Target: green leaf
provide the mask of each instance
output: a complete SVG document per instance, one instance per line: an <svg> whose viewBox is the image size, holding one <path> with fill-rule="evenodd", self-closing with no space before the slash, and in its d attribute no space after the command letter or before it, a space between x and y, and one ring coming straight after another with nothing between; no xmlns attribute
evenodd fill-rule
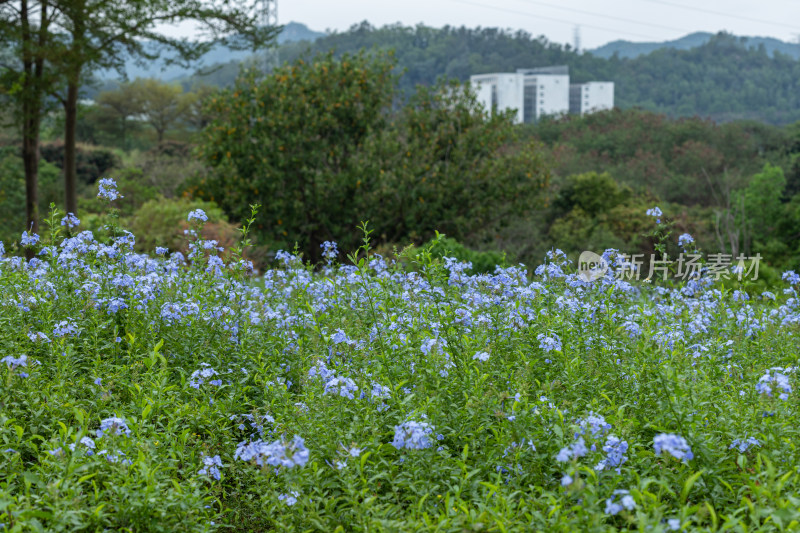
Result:
<svg viewBox="0 0 800 533"><path fill-rule="evenodd" d="M685 504L689 493L695 483L700 477L704 472L704 470L700 470L689 477L684 484L681 493L680 498L682 503Z"/></svg>

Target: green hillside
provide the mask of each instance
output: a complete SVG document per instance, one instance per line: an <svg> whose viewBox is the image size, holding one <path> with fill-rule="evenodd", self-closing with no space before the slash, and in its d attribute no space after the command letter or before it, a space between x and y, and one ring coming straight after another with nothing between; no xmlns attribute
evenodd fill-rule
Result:
<svg viewBox="0 0 800 533"><path fill-rule="evenodd" d="M711 36L705 44L686 50L663 48L635 58L613 57L606 59L587 53L577 54L570 48L524 32L513 33L491 28L475 29L448 27L438 29L422 26L410 27L395 25L376 28L365 22L345 32L325 36L313 42L287 43L280 48L280 60L287 62L333 49L338 54L365 49L395 49L399 67L406 69L400 87L410 92L416 84L431 85L440 75L465 80L471 75L496 71L512 71L517 68L564 64L569 65L573 81L608 80L616 82L616 104L622 108L639 107L676 117L697 115L719 121L750 119L776 124L784 124L800 120L800 61L778 51L773 53L766 46L752 47L747 40L725 33ZM198 81L220 86L230 86L240 70L241 62L231 62L201 79L183 79L186 86Z"/></svg>

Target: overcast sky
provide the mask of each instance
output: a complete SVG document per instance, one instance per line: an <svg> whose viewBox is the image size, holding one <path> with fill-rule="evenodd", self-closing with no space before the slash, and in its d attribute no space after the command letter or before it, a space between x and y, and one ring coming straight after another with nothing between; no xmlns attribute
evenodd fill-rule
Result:
<svg viewBox="0 0 800 533"><path fill-rule="evenodd" d="M580 26L582 48L593 48L617 39L636 41L660 41L674 39L695 31L715 32L725 30L738 35L770 36L786 41L797 41L800 30L800 0L457 0L342 0L332 1L310 0L278 0L278 13L281 24L291 21L301 22L316 31L331 30L344 31L353 24L365 20L377 26L398 22L408 25L423 24L436 27L444 26L495 27L524 30L537 36L544 35L551 41L572 44L576 25Z"/></svg>
<svg viewBox="0 0 800 533"><path fill-rule="evenodd" d="M543 35L553 42L574 44L575 28L580 27L581 48L594 48L611 41L620 39L638 42L672 40L697 31L717 32L724 30L740 36L771 36L787 42L797 42L800 37L800 0L405 0L396 2L385 0L278 0L279 23L300 22L317 31L333 30L345 31L352 25L365 20L376 26L400 22L405 25L423 24L435 27L445 26L492 27L526 31L536 36ZM192 26L187 23L166 32L192 37Z"/></svg>

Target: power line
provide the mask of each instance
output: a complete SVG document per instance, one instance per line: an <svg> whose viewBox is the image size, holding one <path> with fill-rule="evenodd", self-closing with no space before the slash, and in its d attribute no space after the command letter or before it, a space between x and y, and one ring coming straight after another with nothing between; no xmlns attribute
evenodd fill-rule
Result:
<svg viewBox="0 0 800 533"><path fill-rule="evenodd" d="M546 20L570 25L574 26L575 22L556 18L533 14L517 10L497 7L495 6L474 2L467 0L451 0L449 1L484 8L532 18ZM624 34L646 39L652 39L653 35L645 35L622 30L614 29L600 26L585 24L581 24L584 27L612 32L616 34Z"/></svg>
<svg viewBox="0 0 800 533"><path fill-rule="evenodd" d="M691 33L691 31L683 29L646 22L619 17L588 11L566 7L559 5L533 0L517 0L522 2L559 9L566 11L598 17L635 24L643 26L647 26L674 31L686 33Z"/></svg>
<svg viewBox="0 0 800 533"><path fill-rule="evenodd" d="M671 2L664 0L646 0L650 2L676 7L688 10L723 16L740 20L784 27L793 29L795 30L800 29L800 25L795 25L783 23L775 21L770 21L748 17L744 17L728 13L705 9L698 7L684 5Z"/></svg>

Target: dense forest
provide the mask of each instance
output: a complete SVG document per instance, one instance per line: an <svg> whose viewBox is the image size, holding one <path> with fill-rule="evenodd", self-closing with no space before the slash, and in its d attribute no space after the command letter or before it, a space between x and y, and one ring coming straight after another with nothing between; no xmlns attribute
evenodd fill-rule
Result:
<svg viewBox="0 0 800 533"><path fill-rule="evenodd" d="M562 64L569 65L573 81L606 80L616 82L616 105L624 109L637 107L675 117L698 115L720 121L751 119L774 124L786 124L800 120L800 61L779 52L770 54L765 46L751 46L750 41L723 33L711 37L705 44L688 50L663 48L635 58L612 57L607 59L587 53L577 53L568 45L557 44L524 32L509 32L491 28L475 29L448 27L437 29L423 26L409 27L398 25L376 28L365 22L345 32L328 35L311 42L290 42L280 47L280 60L290 63L301 57L307 58L333 49L337 54L352 53L362 49L395 50L398 67L406 71L400 87L410 92L418 84L431 86L441 75L465 81L474 74ZM232 62L199 79L183 79L187 87L199 81L219 86L231 86L240 70L240 62Z"/></svg>
<svg viewBox="0 0 800 533"><path fill-rule="evenodd" d="M408 83L395 54L372 52L338 56L329 52L310 62L298 60L266 77L252 72L221 92L204 85L190 91L155 80L137 80L98 95L95 105L82 108L78 132L79 207L89 228L100 231L97 205L91 194L100 176L116 179L125 198L119 202L120 215L141 237L136 246L145 251L157 245L181 248L181 214L191 207L207 209L214 240L231 243L237 236L233 225L249 217L249 203L261 203L262 210L252 229L263 261L296 244L313 259L323 240L337 240L345 248L357 247L359 222L370 220L375 243L385 252L431 239L437 230L446 234L475 264L484 260L469 251L493 254L487 268L505 251L507 260L536 264L554 246L572 254L609 248L645 253L653 252L653 241L640 233L648 209L659 205L674 232L692 234L700 250L735 255L761 253L767 266L786 267L800 258L800 122L781 126L743 120L720 123L698 117L678 118L642 109L619 109L590 115L548 118L533 125L515 125L504 113L488 119L472 95L440 80L434 87L418 86L406 99L398 98ZM13 137L6 137L1 153L0 240L15 242L24 223L22 166ZM64 143L58 138L62 118L56 113L45 122L43 132L40 210L59 200Z"/></svg>

